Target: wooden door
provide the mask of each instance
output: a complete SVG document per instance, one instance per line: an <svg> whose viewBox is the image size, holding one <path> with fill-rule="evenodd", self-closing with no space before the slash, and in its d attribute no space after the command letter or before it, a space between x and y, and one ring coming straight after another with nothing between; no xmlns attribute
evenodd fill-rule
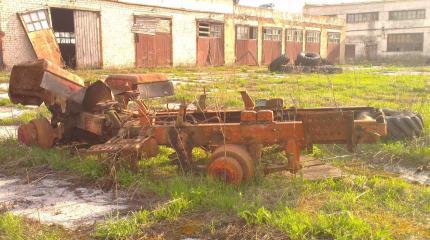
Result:
<svg viewBox="0 0 430 240"><path fill-rule="evenodd" d="M355 59L355 45L353 44L346 44L345 47L345 59L348 60Z"/></svg>
<svg viewBox="0 0 430 240"><path fill-rule="evenodd" d="M306 36L305 51L308 52L320 54L320 47L321 49L320 42L320 35L321 35L319 31L306 31Z"/></svg>
<svg viewBox="0 0 430 240"><path fill-rule="evenodd" d="M149 67L172 66L172 46L171 23L170 19L143 17L135 17L135 23L132 30L136 35L136 67Z"/></svg>
<svg viewBox="0 0 430 240"><path fill-rule="evenodd" d="M339 63L340 53L340 33L334 32L330 32L328 33L327 58L328 60L333 63Z"/></svg>
<svg viewBox="0 0 430 240"><path fill-rule="evenodd" d="M272 61L280 56L282 51L282 45L281 34L282 30L278 28L264 28L263 31L263 64L265 65L269 65Z"/></svg>
<svg viewBox="0 0 430 240"><path fill-rule="evenodd" d="M60 49L53 32L48 10L45 9L30 11L18 14L21 21L29 39L33 47L35 53L38 59L45 59L51 62L60 66L64 66L63 60L61 54Z"/></svg>
<svg viewBox="0 0 430 240"><path fill-rule="evenodd" d="M236 63L244 65L258 65L258 60L257 56L258 50L258 45L257 41L258 31L257 27L245 26L236 26Z"/></svg>
<svg viewBox="0 0 430 240"><path fill-rule="evenodd" d="M206 22L198 22L197 43L197 66L217 66L224 65L224 25L220 23Z"/></svg>
<svg viewBox="0 0 430 240"><path fill-rule="evenodd" d="M303 44L303 32L302 30L294 29L287 29L286 32L286 36L285 41L286 39L285 48L285 52L290 59L290 62L293 63L295 62L299 53L302 52Z"/></svg>
<svg viewBox="0 0 430 240"><path fill-rule="evenodd" d="M76 10L78 11L74 11L74 17L76 49L76 67L82 69L91 69L100 68L102 64L101 44L100 31L100 15L98 12L84 11Z"/></svg>

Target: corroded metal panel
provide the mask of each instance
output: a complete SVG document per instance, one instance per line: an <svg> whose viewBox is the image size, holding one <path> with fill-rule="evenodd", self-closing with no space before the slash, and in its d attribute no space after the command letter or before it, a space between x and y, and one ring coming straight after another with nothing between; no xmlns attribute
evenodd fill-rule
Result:
<svg viewBox="0 0 430 240"><path fill-rule="evenodd" d="M290 58L290 62L293 63L295 62L299 53L302 52L302 47L303 43L301 42L286 41L286 53L289 58Z"/></svg>
<svg viewBox="0 0 430 240"><path fill-rule="evenodd" d="M55 64L60 66L64 66L63 60L61 54L60 49L53 32L48 12L45 8L40 10L31 11L18 14L29 39L33 47L35 53L38 59L46 59Z"/></svg>
<svg viewBox="0 0 430 240"><path fill-rule="evenodd" d="M102 64L101 42L100 33L100 18L99 13L95 12L85 11L74 11L74 18L76 42L76 56L77 68L100 68Z"/></svg>
<svg viewBox="0 0 430 240"><path fill-rule="evenodd" d="M217 66L224 65L224 25L219 23L205 22L198 22L197 28L197 66Z"/></svg>

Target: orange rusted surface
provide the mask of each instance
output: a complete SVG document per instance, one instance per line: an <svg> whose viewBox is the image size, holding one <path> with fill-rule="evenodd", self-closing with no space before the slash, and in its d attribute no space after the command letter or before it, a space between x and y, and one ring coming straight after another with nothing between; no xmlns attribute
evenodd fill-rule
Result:
<svg viewBox="0 0 430 240"><path fill-rule="evenodd" d="M220 157L215 160L211 163L209 165L207 170L209 175L215 178L221 179L223 181L232 184L236 185L240 185L242 181L243 177L243 171L239 163L234 159L230 157Z"/></svg>

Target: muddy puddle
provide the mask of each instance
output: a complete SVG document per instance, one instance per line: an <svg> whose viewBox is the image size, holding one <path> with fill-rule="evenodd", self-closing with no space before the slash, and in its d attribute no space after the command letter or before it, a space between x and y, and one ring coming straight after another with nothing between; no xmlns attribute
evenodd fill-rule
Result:
<svg viewBox="0 0 430 240"><path fill-rule="evenodd" d="M407 167L399 165L388 165L384 167L384 171L390 172L395 174L399 177L406 180L406 181L414 183L418 183L426 185L430 185L430 167L423 167L417 168Z"/></svg>
<svg viewBox="0 0 430 240"><path fill-rule="evenodd" d="M69 229L75 229L84 226L88 226L93 224L98 221L103 220L108 216L116 216L116 214L129 208L125 198L118 197L112 192L104 192L101 190L89 188L74 188L70 182L47 177L29 183L25 180L15 177L0 176L0 210L4 211L8 211L13 214L21 216L41 222L43 224L57 224Z"/></svg>

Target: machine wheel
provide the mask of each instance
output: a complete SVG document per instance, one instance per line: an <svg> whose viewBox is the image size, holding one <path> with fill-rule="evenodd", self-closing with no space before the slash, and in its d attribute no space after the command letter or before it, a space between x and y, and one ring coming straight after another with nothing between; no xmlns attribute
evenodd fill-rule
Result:
<svg viewBox="0 0 430 240"><path fill-rule="evenodd" d="M230 157L236 160L240 165L242 169L243 173L243 180L247 180L253 177L255 173L255 166L254 161L251 155L246 149L246 148L238 145L228 144L219 147L215 150L209 160L208 166L209 165L210 165L213 160L223 157Z"/></svg>
<svg viewBox="0 0 430 240"><path fill-rule="evenodd" d="M387 124L387 139L392 140L401 140L408 139L421 136L424 128L423 120L421 116L418 114L407 111L395 111L388 109L384 109L385 117Z"/></svg>
<svg viewBox="0 0 430 240"><path fill-rule="evenodd" d="M243 177L243 171L241 166L237 160L231 157L222 156L212 160L208 166L208 174L212 177L220 179L225 182L230 184L239 185L241 184Z"/></svg>
<svg viewBox="0 0 430 240"><path fill-rule="evenodd" d="M317 66L321 64L321 58L319 54L315 53L311 53L311 52L308 53L304 52L300 52L302 53L298 54L296 62L296 65L301 66L307 66L312 67Z"/></svg>

